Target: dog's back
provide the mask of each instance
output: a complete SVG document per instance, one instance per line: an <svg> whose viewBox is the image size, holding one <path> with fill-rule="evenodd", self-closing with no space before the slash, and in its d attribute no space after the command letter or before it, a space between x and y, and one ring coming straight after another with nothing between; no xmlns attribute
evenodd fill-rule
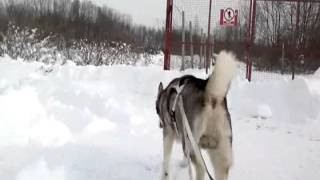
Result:
<svg viewBox="0 0 320 180"><path fill-rule="evenodd" d="M161 127L165 126L169 126L173 127L174 122L172 120L176 119L180 125L181 119L179 113L176 114L177 117L172 117L173 115L171 111L174 105L174 101L177 95L176 87L184 85L184 87L181 93L186 111L187 117L191 124L196 115L200 113L203 107L204 101L204 94L206 85L209 80L200 79L190 75L187 75L182 77L174 79L158 97L157 104L157 108L160 115Z"/></svg>

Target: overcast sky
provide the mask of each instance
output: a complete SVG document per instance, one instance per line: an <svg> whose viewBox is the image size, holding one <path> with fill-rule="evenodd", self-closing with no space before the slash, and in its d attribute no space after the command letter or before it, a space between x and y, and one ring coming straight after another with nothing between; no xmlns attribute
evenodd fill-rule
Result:
<svg viewBox="0 0 320 180"><path fill-rule="evenodd" d="M139 24L143 24L154 27L161 26L164 24L166 5L166 0L91 0L94 2L100 5L104 4L110 7L118 10L123 13L128 14L133 18L133 22Z"/></svg>

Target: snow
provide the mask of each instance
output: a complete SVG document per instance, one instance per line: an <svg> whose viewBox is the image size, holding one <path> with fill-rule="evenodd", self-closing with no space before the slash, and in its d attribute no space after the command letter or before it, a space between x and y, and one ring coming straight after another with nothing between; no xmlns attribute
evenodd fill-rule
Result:
<svg viewBox="0 0 320 180"><path fill-rule="evenodd" d="M53 180L63 180L65 179L65 175L64 168L59 168L51 170L49 168L45 160L44 159L40 159L40 160L30 165L23 169L22 170L20 174L19 173L16 179L19 180L34 180L36 176L38 179Z"/></svg>
<svg viewBox="0 0 320 180"><path fill-rule="evenodd" d="M236 89L230 94L230 101L234 101L233 104L236 105L238 113L244 116L249 116L254 117L260 114L257 111L261 110L261 106L268 106L271 108L264 107L265 110L268 109L272 112L272 119L283 122L285 121L289 121L292 123L302 123L302 121L306 121L308 119L313 119L317 118L318 114L318 103L317 96L312 94L309 89L305 79L299 78L293 81L285 79L279 79L276 81L265 81L267 82L256 81L249 83L240 79L236 79L233 84ZM319 81L315 79L314 81Z"/></svg>
<svg viewBox="0 0 320 180"><path fill-rule="evenodd" d="M259 104L257 110L257 116L261 118L266 119L272 117L272 112L270 106L266 104Z"/></svg>
<svg viewBox="0 0 320 180"><path fill-rule="evenodd" d="M320 68L318 68L318 70L313 74L315 75L309 76L306 78L305 77L306 82L308 85L308 87L311 93L320 95L320 80L319 82L320 76Z"/></svg>
<svg viewBox="0 0 320 180"><path fill-rule="evenodd" d="M319 77L320 77L320 68L319 68L315 71L314 76Z"/></svg>
<svg viewBox="0 0 320 180"><path fill-rule="evenodd" d="M163 72L159 56L154 56L154 65L146 66L77 66L69 62L62 66L46 66L41 63L28 63L12 60L8 57L0 57L0 180L29 180L33 179L54 180L141 180L160 179L162 156L162 133L155 110L155 100L159 81L166 84L175 77L185 74L192 74L203 79L207 75L201 70L187 70L182 73L176 70ZM230 173L230 179L254 179L265 180L274 179L285 180L299 179L318 180L320 175L320 114L320 79L316 76L302 76L293 81L283 78L267 81L254 81L249 83L239 75L234 79L228 97L234 135L234 165ZM181 167L182 154L180 145L175 145L171 166L173 179L186 179L188 171L186 167Z"/></svg>

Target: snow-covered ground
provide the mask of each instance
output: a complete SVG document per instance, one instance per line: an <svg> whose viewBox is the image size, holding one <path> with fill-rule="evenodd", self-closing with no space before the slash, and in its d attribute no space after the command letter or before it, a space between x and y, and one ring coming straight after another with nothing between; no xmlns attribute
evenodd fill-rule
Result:
<svg viewBox="0 0 320 180"><path fill-rule="evenodd" d="M0 180L147 180L160 179L162 155L162 135L155 109L155 100L159 81L167 83L173 78L187 73L206 78L205 72L198 70L188 70L183 73L176 71L164 72L160 65L146 66L114 66L110 67L76 66L71 63L61 66L47 67L39 63L25 63L0 57ZM234 165L231 171L230 180L246 179L263 180L318 180L320 176L320 76L318 75L301 77L293 81L283 78L270 81L257 81L249 83L239 76L233 82L228 98L232 118L234 135ZM188 176L187 169L179 166L182 157L180 145L175 145L172 164L173 179L185 180Z"/></svg>

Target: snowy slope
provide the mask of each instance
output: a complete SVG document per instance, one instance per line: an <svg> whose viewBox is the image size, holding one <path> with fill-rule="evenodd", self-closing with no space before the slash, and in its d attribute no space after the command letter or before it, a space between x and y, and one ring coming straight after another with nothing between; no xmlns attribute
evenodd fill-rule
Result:
<svg viewBox="0 0 320 180"><path fill-rule="evenodd" d="M103 67L88 66L84 67L74 66L71 62L64 66L47 67L38 63L28 63L13 61L6 57L0 59L0 180L7 180L143 180L160 179L162 155L162 141L161 131L158 126L158 118L155 112L155 100L158 84L161 80L166 84L173 78L183 74L178 71L163 72L160 65L144 67L121 66ZM320 79L316 76L301 78L295 81L284 80L248 83L239 76L234 81L229 96L229 104L233 122L235 163L231 173L231 180L242 179L251 179L268 180L272 179L287 180L299 179L318 180L320 176L320 118L319 114L320 104ZM179 166L181 158L181 146L177 145L174 152L172 164L174 179L187 179L187 169ZM188 70L184 74L193 74L202 78L206 77L203 71L195 70Z"/></svg>

